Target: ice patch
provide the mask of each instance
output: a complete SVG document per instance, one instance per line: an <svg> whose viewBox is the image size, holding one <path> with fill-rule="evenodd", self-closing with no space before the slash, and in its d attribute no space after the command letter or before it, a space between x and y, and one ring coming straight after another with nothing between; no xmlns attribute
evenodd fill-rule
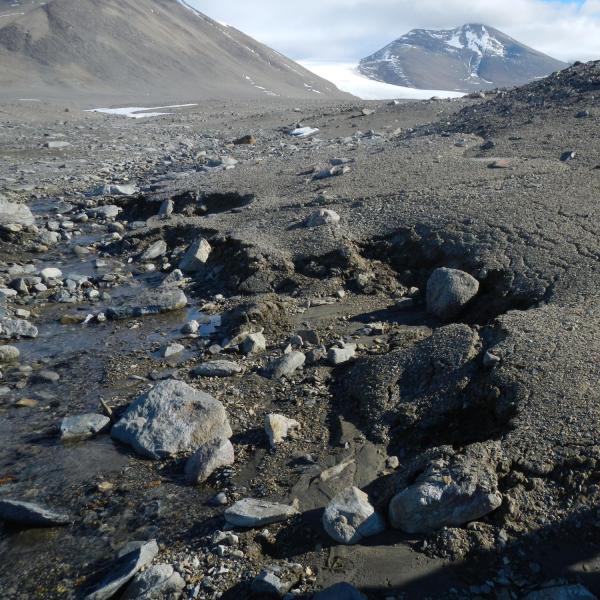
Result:
<svg viewBox="0 0 600 600"><path fill-rule="evenodd" d="M305 138L314 135L319 132L319 128L304 127L300 127L302 128L297 128L291 131L290 134L291 136L299 138Z"/></svg>
<svg viewBox="0 0 600 600"><path fill-rule="evenodd" d="M407 99L419 100L428 99L434 96L445 98L456 98L464 96L464 93L451 91L429 90L423 90L388 84L370 79L359 72L355 64L347 63L317 63L305 61L299 61L302 66L323 78L332 82L341 90L352 94L364 100Z"/></svg>
<svg viewBox="0 0 600 600"><path fill-rule="evenodd" d="M112 108L99 108L86 110L85 112L93 112L111 115L123 116L136 119L149 118L174 114L170 112L146 112L159 110L198 106L198 104L182 104L180 105L174 105L154 107L134 107Z"/></svg>

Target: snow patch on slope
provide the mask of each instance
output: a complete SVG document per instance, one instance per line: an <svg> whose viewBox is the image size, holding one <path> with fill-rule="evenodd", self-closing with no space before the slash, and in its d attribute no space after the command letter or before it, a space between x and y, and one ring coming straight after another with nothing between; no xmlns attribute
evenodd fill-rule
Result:
<svg viewBox="0 0 600 600"><path fill-rule="evenodd" d="M319 63L304 61L299 61L302 66L323 78L332 82L341 90L352 94L364 100L407 99L419 100L428 99L435 96L446 98L452 98L463 97L463 93L448 91L416 89L379 82L362 75L353 63Z"/></svg>

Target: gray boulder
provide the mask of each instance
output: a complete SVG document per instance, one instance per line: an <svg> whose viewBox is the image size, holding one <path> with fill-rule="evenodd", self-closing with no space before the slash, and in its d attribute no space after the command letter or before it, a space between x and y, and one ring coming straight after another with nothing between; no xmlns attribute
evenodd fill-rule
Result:
<svg viewBox="0 0 600 600"><path fill-rule="evenodd" d="M357 344L345 344L343 348L338 347L334 347L330 348L327 355L329 363L334 366L337 366L348 362L356 356Z"/></svg>
<svg viewBox="0 0 600 600"><path fill-rule="evenodd" d="M159 564L151 566L142 573L138 574L128 586L122 596L122 600L162 600L171 596L171 595L178 596L185 587L185 582L181 575L175 571L172 566L165 564Z"/></svg>
<svg viewBox="0 0 600 600"><path fill-rule="evenodd" d="M193 369L193 374L198 377L229 377L242 372L243 370L241 366L234 362L226 360L214 360L201 364Z"/></svg>
<svg viewBox="0 0 600 600"><path fill-rule="evenodd" d="M25 205L11 202L4 197L0 195L0 225L12 225L31 226L35 224L35 219L30 209Z"/></svg>
<svg viewBox="0 0 600 600"><path fill-rule="evenodd" d="M104 206L99 206L91 210L90 213L93 216L98 218L111 219L116 218L122 211L121 207L114 205L102 205Z"/></svg>
<svg viewBox="0 0 600 600"><path fill-rule="evenodd" d="M379 534L385 530L385 523L382 517L378 514L370 503L367 494L355 487L350 487L331 500L323 513L322 522L325 530L330 537L339 543L351 545L359 542L364 538Z"/></svg>
<svg viewBox="0 0 600 600"><path fill-rule="evenodd" d="M117 306L109 307L106 312L107 316L112 319L120 319L133 318L173 311L182 309L186 306L188 301L184 292L178 288L174 287L160 287L144 291L137 296L128 297L121 305Z"/></svg>
<svg viewBox="0 0 600 600"><path fill-rule="evenodd" d="M392 526L410 534L431 532L444 527L456 527L478 519L499 508L502 503L502 496L498 489L498 479L496 470L500 449L497 443L470 445L462 455L442 455L429 463L424 471L417 477L416 481L392 498L389 507L389 516Z"/></svg>
<svg viewBox="0 0 600 600"><path fill-rule="evenodd" d="M114 568L99 585L96 590L86 596L86 600L107 600L113 596L129 582L138 572L151 563L158 553L159 549L156 541L153 540L142 545L118 559Z"/></svg>
<svg viewBox="0 0 600 600"><path fill-rule="evenodd" d="M179 265L179 269L186 273L193 273L197 271L206 264L212 250L210 243L202 237L200 237L192 243L186 252Z"/></svg>
<svg viewBox="0 0 600 600"><path fill-rule="evenodd" d="M6 499L0 500L0 520L15 525L27 527L49 527L69 525L73 519L64 513L59 513L33 503Z"/></svg>
<svg viewBox="0 0 600 600"><path fill-rule="evenodd" d="M455 317L469 301L475 297L479 290L479 281L467 273L456 269L438 268L433 272L428 281L426 292L426 303L428 312L444 320L449 320Z"/></svg>
<svg viewBox="0 0 600 600"><path fill-rule="evenodd" d="M339 224L340 220L340 215L333 210L325 209L319 209L307 218L306 227L311 228L326 225L335 225Z"/></svg>
<svg viewBox="0 0 600 600"><path fill-rule="evenodd" d="M74 416L65 417L60 425L61 439L66 441L86 438L91 437L106 430L110 424L110 419L104 415L98 414L91 413Z"/></svg>
<svg viewBox="0 0 600 600"><path fill-rule="evenodd" d="M233 526L249 528L258 527L287 520L299 513L297 502L290 505L275 503L260 499L246 498L235 503L225 511L225 518L228 523Z"/></svg>
<svg viewBox="0 0 600 600"><path fill-rule="evenodd" d="M9 318L8 316L4 318L0 318L0 339L36 338L38 335L38 329L26 320Z"/></svg>
<svg viewBox="0 0 600 600"><path fill-rule="evenodd" d="M268 376L272 379L279 379L283 377L291 377L296 371L304 366L306 359L305 355L301 352L297 351L293 351L271 362L268 368Z"/></svg>
<svg viewBox="0 0 600 600"><path fill-rule="evenodd" d="M249 334L244 338L240 345L242 352L247 355L260 353L266 350L266 339L262 333L257 332Z"/></svg>
<svg viewBox="0 0 600 600"><path fill-rule="evenodd" d="M582 585L578 584L573 585L564 585L547 587L530 593L525 596L522 600L597 600L597 597Z"/></svg>
<svg viewBox="0 0 600 600"><path fill-rule="evenodd" d="M234 448L229 439L219 438L202 445L187 461L185 467L185 473L188 481L195 484L200 484L207 480L213 472L219 468L232 465L235 461L235 455Z"/></svg>
<svg viewBox="0 0 600 600"><path fill-rule="evenodd" d="M158 240L152 244L143 252L140 259L146 261L153 260L162 256L166 253L168 248L166 242L163 240Z"/></svg>
<svg viewBox="0 0 600 600"><path fill-rule="evenodd" d="M196 451L199 447L215 439L229 439L232 433L225 409L221 403L208 394L197 390L181 381L167 380L157 384L152 389L135 400L112 430L111 434L113 438L131 446L140 455L154 459L158 459Z"/></svg>

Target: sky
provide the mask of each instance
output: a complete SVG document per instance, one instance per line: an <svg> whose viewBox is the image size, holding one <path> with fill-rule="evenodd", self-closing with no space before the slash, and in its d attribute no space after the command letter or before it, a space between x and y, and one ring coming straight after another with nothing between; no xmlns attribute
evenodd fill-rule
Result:
<svg viewBox="0 0 600 600"><path fill-rule="evenodd" d="M379 49L414 28L452 28L469 22L487 24L536 49L566 61L600 59L600 0L301 0L186 0L192 5L214 19L232 25L295 60L309 62L355 62Z"/></svg>

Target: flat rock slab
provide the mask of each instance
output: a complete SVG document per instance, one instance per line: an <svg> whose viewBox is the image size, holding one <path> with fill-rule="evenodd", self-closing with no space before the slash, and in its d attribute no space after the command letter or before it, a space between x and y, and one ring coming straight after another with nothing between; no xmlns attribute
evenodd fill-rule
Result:
<svg viewBox="0 0 600 600"><path fill-rule="evenodd" d="M62 422L60 427L61 435L61 439L66 441L86 438L91 437L106 430L110 424L110 419L104 415L92 413L87 414L65 417Z"/></svg>
<svg viewBox="0 0 600 600"><path fill-rule="evenodd" d="M151 563L154 558L158 553L159 549L156 540L145 543L138 548L120 558L117 562L113 571L108 574L95 591L86 596L86 600L107 600L113 596L122 588L142 569Z"/></svg>
<svg viewBox="0 0 600 600"><path fill-rule="evenodd" d="M177 597L185 587L185 582L179 573L175 572L172 566L165 564L159 564L151 566L142 573L138 574L126 588L121 600L156 600L173 596Z"/></svg>
<svg viewBox="0 0 600 600"><path fill-rule="evenodd" d="M54 511L32 503L14 500L0 500L0 521L19 526L30 527L49 527L69 525L72 521L72 518L66 514L60 513Z"/></svg>
<svg viewBox="0 0 600 600"><path fill-rule="evenodd" d="M208 394L200 391L180 381L169 380L161 382L135 400L111 431L112 437L132 447L138 454L151 459L159 459L195 451L204 444L216 439L229 439L232 433L225 409L221 403Z"/></svg>
<svg viewBox="0 0 600 600"><path fill-rule="evenodd" d="M139 317L158 314L182 309L186 306L188 301L184 292L178 288L172 287L161 287L148 290L137 295L127 299L124 303L118 306L108 308L106 313L109 318L116 319L123 319Z"/></svg>
<svg viewBox="0 0 600 600"><path fill-rule="evenodd" d="M225 518L228 523L234 526L248 528L259 527L270 524L285 521L294 516L300 513L296 504L288 505L275 503L259 499L247 498L242 500L238 501L225 511Z"/></svg>
<svg viewBox="0 0 600 600"><path fill-rule="evenodd" d="M217 360L211 361L202 364L193 369L193 374L198 377L229 377L240 373L244 370L241 366L234 362L225 360Z"/></svg>
<svg viewBox="0 0 600 600"><path fill-rule="evenodd" d="M38 335L38 329L26 320L9 318L9 317L0 319L0 339L36 338Z"/></svg>

